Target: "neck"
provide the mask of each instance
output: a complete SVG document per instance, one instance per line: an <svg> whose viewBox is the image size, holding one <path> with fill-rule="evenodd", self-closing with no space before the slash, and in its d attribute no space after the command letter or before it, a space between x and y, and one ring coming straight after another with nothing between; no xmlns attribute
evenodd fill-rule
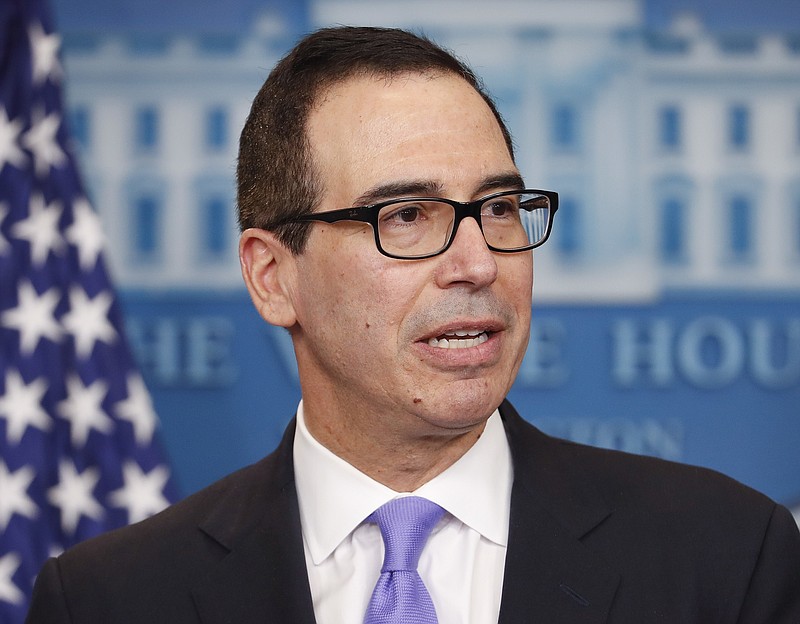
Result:
<svg viewBox="0 0 800 624"><path fill-rule="evenodd" d="M466 429L437 431L422 426L423 431L407 432L396 426L382 426L387 423L398 423L401 419L392 419L369 413L365 418L356 418L350 411L347 418L331 418L330 410L318 411L304 402L304 419L309 432L320 444L374 480L398 492L412 492L446 470L469 450L481 435L485 426L485 420Z"/></svg>

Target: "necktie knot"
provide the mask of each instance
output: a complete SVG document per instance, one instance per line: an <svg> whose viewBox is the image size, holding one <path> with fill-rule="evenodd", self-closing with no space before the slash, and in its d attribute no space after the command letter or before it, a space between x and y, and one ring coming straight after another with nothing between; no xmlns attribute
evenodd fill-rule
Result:
<svg viewBox="0 0 800 624"><path fill-rule="evenodd" d="M364 619L364 624L437 624L436 611L430 596L417 571L417 567L422 550L433 528L444 513L443 509L429 500L418 497L402 497L389 502L379 508L368 517L368 521L378 523L385 546L384 562Z"/></svg>
<svg viewBox="0 0 800 624"><path fill-rule="evenodd" d="M417 567L421 553L433 528L444 513L443 509L435 503L421 497L412 496L395 499L377 509L368 519L379 525L385 546L385 555L382 572L404 570L415 571Z"/></svg>

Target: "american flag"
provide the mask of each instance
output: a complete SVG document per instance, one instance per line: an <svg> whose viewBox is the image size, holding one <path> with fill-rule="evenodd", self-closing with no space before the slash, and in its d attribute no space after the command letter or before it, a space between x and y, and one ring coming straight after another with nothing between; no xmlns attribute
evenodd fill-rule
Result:
<svg viewBox="0 0 800 624"><path fill-rule="evenodd" d="M166 507L175 497L175 486L156 438L157 418L122 331L121 311L107 274L102 253L104 240L100 224L86 197L75 162L65 121L61 89L63 70L59 58L60 40L44 0L1 0L0 5L0 623L23 622L34 578L45 559L90 536L142 519Z"/></svg>

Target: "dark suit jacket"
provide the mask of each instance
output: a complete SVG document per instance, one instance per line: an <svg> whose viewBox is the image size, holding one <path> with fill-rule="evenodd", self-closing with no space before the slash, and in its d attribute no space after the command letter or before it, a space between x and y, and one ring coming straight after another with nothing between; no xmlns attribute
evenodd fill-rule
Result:
<svg viewBox="0 0 800 624"><path fill-rule="evenodd" d="M507 402L500 407L513 455L514 472L509 539L500 623L582 624L663 622L673 624L755 623L800 624L800 536L789 512L757 493L717 473L658 460L597 449L550 438L522 420ZM38 578L28 619L29 624L223 624L314 623L314 616L306 572L292 464L293 422L276 451L265 459L226 478L145 522L87 541L46 564Z"/></svg>

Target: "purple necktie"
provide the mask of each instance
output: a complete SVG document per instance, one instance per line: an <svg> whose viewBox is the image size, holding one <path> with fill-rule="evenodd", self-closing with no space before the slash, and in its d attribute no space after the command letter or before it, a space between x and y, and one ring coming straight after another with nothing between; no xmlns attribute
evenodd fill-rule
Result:
<svg viewBox="0 0 800 624"><path fill-rule="evenodd" d="M385 547L385 555L381 572L365 614L364 624L437 624L436 610L417 570L420 556L431 531L443 514L443 509L427 499L412 496L395 499L379 508L368 517L367 521L377 523L381 531Z"/></svg>

